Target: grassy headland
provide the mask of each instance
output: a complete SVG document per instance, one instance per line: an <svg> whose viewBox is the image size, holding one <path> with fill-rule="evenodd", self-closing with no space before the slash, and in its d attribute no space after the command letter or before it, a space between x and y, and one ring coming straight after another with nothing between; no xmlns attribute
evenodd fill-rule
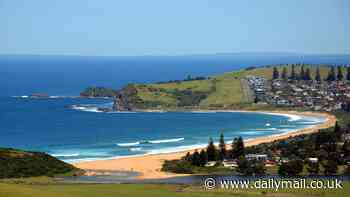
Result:
<svg viewBox="0 0 350 197"><path fill-rule="evenodd" d="M38 176L47 176L51 177L56 175L60 175L67 174L73 175L73 173L76 173L80 170L75 167L45 153L37 152L31 152L19 150L18 149L0 148L0 179L7 178L37 177Z"/></svg>
<svg viewBox="0 0 350 197"><path fill-rule="evenodd" d="M167 82L163 82L148 84L130 84L126 86L120 91L128 104L135 110L171 110L169 111L184 110L233 109L259 108L260 106L253 106L255 98L249 95L250 89L245 78L247 76L253 76L262 77L268 80L272 80L274 68L276 68L281 74L285 68L289 77L292 65L276 65L278 66L251 67L240 70L209 77L198 77L194 78L188 77L184 80L175 80ZM311 65L305 64L301 65L297 65L293 65L295 73L299 74L302 70L308 70L311 78L315 79L318 68L321 79L326 79L331 66L323 65ZM347 67L340 68L344 74L347 72Z"/></svg>

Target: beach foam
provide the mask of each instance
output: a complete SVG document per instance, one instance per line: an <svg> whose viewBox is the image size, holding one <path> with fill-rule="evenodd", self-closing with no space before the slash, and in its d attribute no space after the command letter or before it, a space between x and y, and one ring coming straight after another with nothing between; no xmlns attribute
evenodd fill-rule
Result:
<svg viewBox="0 0 350 197"><path fill-rule="evenodd" d="M263 128L249 129L249 131L274 131L279 129L272 127L274 128Z"/></svg>
<svg viewBox="0 0 350 197"><path fill-rule="evenodd" d="M152 140L147 142L153 144L165 143L169 143L182 141L185 139L183 138L174 138L172 139L157 140Z"/></svg>
<svg viewBox="0 0 350 197"><path fill-rule="evenodd" d="M123 147L127 147L136 146L140 144L140 142L136 141L138 142L124 143L117 143L118 146Z"/></svg>
<svg viewBox="0 0 350 197"><path fill-rule="evenodd" d="M140 147L137 147L133 148L128 149L133 152L136 151L141 151L143 149Z"/></svg>
<svg viewBox="0 0 350 197"><path fill-rule="evenodd" d="M276 113L275 113L263 112L265 114L274 115L287 117L289 118L288 121L293 122L293 121L297 121L303 118L302 116L293 114Z"/></svg>
<svg viewBox="0 0 350 197"><path fill-rule="evenodd" d="M73 153L71 154L51 154L52 156L57 157L77 157L81 155L78 153Z"/></svg>
<svg viewBox="0 0 350 197"><path fill-rule="evenodd" d="M105 113L116 114L122 114L125 113L123 114L132 113L137 113L139 112L127 111L110 111L112 112L107 112Z"/></svg>
<svg viewBox="0 0 350 197"><path fill-rule="evenodd" d="M71 108L75 110L83 111L88 112L102 112L97 109L99 108L89 105L72 105Z"/></svg>
<svg viewBox="0 0 350 197"><path fill-rule="evenodd" d="M191 112L186 112L189 113L218 113L215 111L189 111Z"/></svg>
<svg viewBox="0 0 350 197"><path fill-rule="evenodd" d="M23 96L11 96L14 98L29 98L29 96L25 95L21 95Z"/></svg>

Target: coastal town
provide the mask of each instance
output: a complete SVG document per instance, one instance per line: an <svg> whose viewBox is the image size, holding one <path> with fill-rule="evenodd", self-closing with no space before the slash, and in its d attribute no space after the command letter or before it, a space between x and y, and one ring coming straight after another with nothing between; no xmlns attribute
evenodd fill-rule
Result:
<svg viewBox="0 0 350 197"><path fill-rule="evenodd" d="M342 110L350 111L350 76L349 68L347 68L347 75L344 76L340 67L338 67L338 73L336 73L334 67L330 67L328 75L326 79L321 79L320 73L316 69L316 75L313 80L310 74L310 69L307 73L302 66L298 75L292 70L289 76L286 70L283 71L286 73L279 74L275 66L272 80L268 80L262 77L254 76L246 76L249 85L255 95L255 102L263 104L267 104L278 107L293 107L302 108L315 111L325 111L329 112L338 110Z"/></svg>
<svg viewBox="0 0 350 197"><path fill-rule="evenodd" d="M312 79L309 67L306 72L301 64L300 74L296 74L294 65L292 65L289 77L286 68L283 68L282 76L279 75L278 68L274 66L271 80L258 76L249 75L244 77L255 97L254 102L263 105L270 105L282 109L285 107L291 107L311 111L315 111L333 113L345 120L341 125L337 122L330 123L332 127L319 128L318 132L309 134L305 133L292 138L283 139L246 147L241 137L233 139L232 144L226 144L222 133L221 134L218 147L214 146L214 141L210 138L207 148L187 154L186 156L179 160L166 161L163 165L163 170L177 173L200 173L208 171L210 169L217 172L224 171L234 172L239 174L248 175L278 174L282 176L294 176L302 174L317 175L319 174L330 175L338 174L340 170L347 175L350 171L350 122L349 118L350 82L350 69L346 67L348 71L346 77L343 76L341 67L338 67L338 73L335 72L335 67L330 67L327 78L322 79L317 68L316 71L315 79Z"/></svg>

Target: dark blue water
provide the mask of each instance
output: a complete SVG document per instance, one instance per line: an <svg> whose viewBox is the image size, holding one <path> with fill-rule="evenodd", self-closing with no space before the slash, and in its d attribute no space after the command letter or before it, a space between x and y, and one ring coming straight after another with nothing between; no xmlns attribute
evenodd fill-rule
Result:
<svg viewBox="0 0 350 197"><path fill-rule="evenodd" d="M70 109L65 106L76 104L82 104L96 106L108 106L113 102L109 100L87 99L27 99L10 97L17 95L26 95L36 92L47 93L51 95L78 95L80 91L89 86L94 85L119 88L128 83L135 82L151 82L185 78L189 74L193 76L207 76L246 67L270 64L295 63L310 63L343 64L350 63L350 56L303 56L292 54L221 54L221 55L169 57L73 57L51 56L0 56L0 147L14 147L47 152L67 161L91 160L125 156L177 151L192 148L201 147L206 144L210 136L216 140L222 131L228 141L237 136L242 136L246 139L267 135L273 135L317 124L323 120L316 118L279 116L266 114L240 113L97 113L94 108Z"/></svg>
<svg viewBox="0 0 350 197"><path fill-rule="evenodd" d="M178 79L184 79L187 75L198 76L206 76L239 69L249 66L256 66L272 64L293 63L301 63L346 64L350 64L350 56L342 55L306 56L295 54L267 54L244 53L240 54L202 55L192 56L158 57L94 57L60 56L0 56L0 96L4 96L27 95L32 93L43 92L52 95L77 95L85 88L92 85L119 88L127 83L138 82L153 82Z"/></svg>
<svg viewBox="0 0 350 197"><path fill-rule="evenodd" d="M171 152L202 147L207 144L209 137L213 137L217 141L221 131L229 142L235 137L242 136L246 139L267 135L274 135L313 125L322 122L322 118L318 118L291 116L284 116L255 113L231 113L227 112L209 113L190 112L182 113L175 112L171 113L146 113L141 112L135 113L106 113L96 112L90 108L86 109L72 109L64 106L79 104L98 106L111 104L111 100L85 99L34 99L12 98L0 98L0 118L1 122L0 139L0 146L20 148L30 150L45 151L66 161L92 160L134 155Z"/></svg>

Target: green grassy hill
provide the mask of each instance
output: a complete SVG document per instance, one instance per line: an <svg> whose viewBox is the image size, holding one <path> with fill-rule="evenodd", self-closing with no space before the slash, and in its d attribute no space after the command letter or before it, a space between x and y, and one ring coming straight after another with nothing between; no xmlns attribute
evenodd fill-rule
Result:
<svg viewBox="0 0 350 197"><path fill-rule="evenodd" d="M267 66L263 67L243 69L214 76L204 80L178 81L177 82L150 84L133 84L126 87L130 88L130 87L134 88L133 95L126 95L129 97L133 97L133 99L128 99L134 101L133 105L138 109L161 109L172 110L188 108L191 109L210 109L214 108L223 109L227 109L236 108L247 103L252 103L253 99L248 97L245 93L248 87L243 79L248 75L252 75L264 77L268 79L272 79L273 66ZM322 78L326 78L329 70L329 67L325 65L304 65L304 69L310 68L312 77L314 78L316 72L316 68L319 67ZM288 75L290 74L291 69L291 65L281 65L277 67L281 74L283 67L287 67ZM296 64L295 69L297 74L300 72L301 66ZM343 67L343 73L346 74L346 69Z"/></svg>
<svg viewBox="0 0 350 197"><path fill-rule="evenodd" d="M47 176L52 176L60 174L71 173L79 170L71 165L59 160L56 158L49 155L45 153L37 152L28 152L16 149L0 148L0 178L17 178L24 177Z"/></svg>

